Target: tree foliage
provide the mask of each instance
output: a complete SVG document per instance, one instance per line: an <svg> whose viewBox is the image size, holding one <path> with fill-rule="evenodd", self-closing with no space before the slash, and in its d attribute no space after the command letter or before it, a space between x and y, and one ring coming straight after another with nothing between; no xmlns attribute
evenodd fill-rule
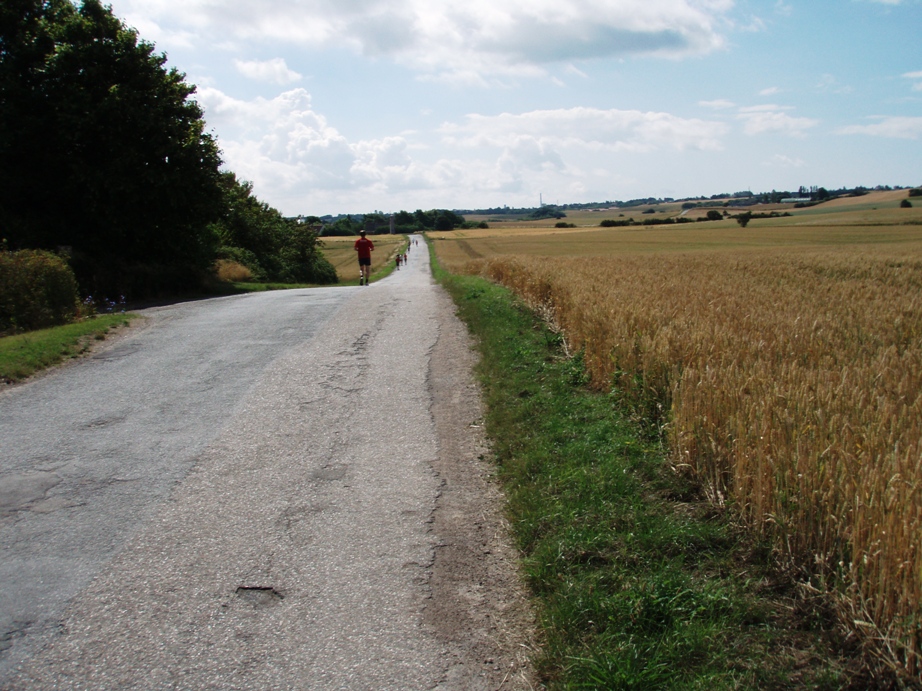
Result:
<svg viewBox="0 0 922 691"><path fill-rule="evenodd" d="M410 233L431 230L445 231L457 228L464 223L464 217L448 209L435 209L424 211L419 209L414 212L400 211L394 215L396 233Z"/></svg>
<svg viewBox="0 0 922 691"><path fill-rule="evenodd" d="M4 0L0 7L0 231L13 249L71 247L78 276L88 289L126 292L124 282L137 282L137 274L168 276L172 284L209 266L214 256L214 240L207 225L218 217L222 197L219 179L220 154L216 142L205 130L202 109L189 97L196 91L177 70L164 68L165 60L97 0L86 0L78 7L67 0ZM139 293L158 289L150 284L127 286Z"/></svg>
<svg viewBox="0 0 922 691"><path fill-rule="evenodd" d="M553 205L545 205L532 212L528 217L530 220L538 220L550 218L560 219L566 217L566 213L565 213Z"/></svg>
<svg viewBox="0 0 922 691"><path fill-rule="evenodd" d="M239 181L233 173L227 172L221 174L221 188L224 196L221 217L211 228L219 243L218 256L237 261L247 267L258 280L307 283L337 283L335 268L322 256L316 227L308 221L302 223L284 218L281 213L252 195L252 183Z"/></svg>

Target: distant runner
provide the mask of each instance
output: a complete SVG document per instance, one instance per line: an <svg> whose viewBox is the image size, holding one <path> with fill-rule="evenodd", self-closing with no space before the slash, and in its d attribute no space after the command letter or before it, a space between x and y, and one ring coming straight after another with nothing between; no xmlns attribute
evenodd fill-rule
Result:
<svg viewBox="0 0 922 691"><path fill-rule="evenodd" d="M370 285L370 279L371 253L375 248L371 240L367 239L365 231L360 231L360 238L355 241L354 248L358 255L358 259L360 270L360 285Z"/></svg>

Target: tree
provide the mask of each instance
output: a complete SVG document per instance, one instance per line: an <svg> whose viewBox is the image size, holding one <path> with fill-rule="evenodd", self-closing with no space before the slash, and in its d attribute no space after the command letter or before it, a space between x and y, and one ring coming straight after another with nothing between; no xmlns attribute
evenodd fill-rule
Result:
<svg viewBox="0 0 922 691"><path fill-rule="evenodd" d="M289 280L301 283L331 284L339 282L335 267L322 255L317 234L309 224L286 221L285 243L282 252L282 257Z"/></svg>
<svg viewBox="0 0 922 691"><path fill-rule="evenodd" d="M442 209L444 210L433 210L431 213L435 215L435 221L433 226L435 230L444 231L452 230L461 225L464 221L463 217L451 211Z"/></svg>
<svg viewBox="0 0 922 691"><path fill-rule="evenodd" d="M747 226L752 217L752 213L749 211L737 215L736 219L739 225L744 228Z"/></svg>
<svg viewBox="0 0 922 691"><path fill-rule="evenodd" d="M328 236L350 236L357 235L361 229L361 225L355 221L349 216L343 216L324 226L323 235Z"/></svg>
<svg viewBox="0 0 922 691"><path fill-rule="evenodd" d="M284 218L281 213L252 195L252 183L238 180L232 172L226 172L221 174L221 187L224 195L222 216L211 228L220 245L217 251L219 257L236 261L248 268L255 278L265 281L325 283L337 283L335 268L322 256L316 230L312 224Z"/></svg>
<svg viewBox="0 0 922 691"><path fill-rule="evenodd" d="M202 110L190 97L195 90L176 69L165 70L166 59L96 0L84 0L79 8L67 0L4 0L0 8L0 230L14 249L71 247L78 276L85 289L113 291L133 288L135 293L155 291L197 281L196 272L212 264L215 241L207 225L218 217L222 197L218 182L220 157L216 141L206 133ZM138 274L166 276L169 286L137 283Z"/></svg>
<svg viewBox="0 0 922 691"><path fill-rule="evenodd" d="M363 223L364 230L370 234L385 234L389 232L390 223L389 219L382 214L378 213L369 213L364 215Z"/></svg>
<svg viewBox="0 0 922 691"><path fill-rule="evenodd" d="M722 220L723 217L720 211L712 209L707 212L706 216L707 220L712 221L717 221Z"/></svg>

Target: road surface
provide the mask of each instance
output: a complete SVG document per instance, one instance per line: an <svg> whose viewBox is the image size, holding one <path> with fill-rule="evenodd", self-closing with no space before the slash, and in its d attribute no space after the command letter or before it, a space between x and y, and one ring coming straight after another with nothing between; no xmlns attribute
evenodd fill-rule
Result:
<svg viewBox="0 0 922 691"><path fill-rule="evenodd" d="M0 689L472 689L529 688L530 617L501 515L501 498L484 462L477 392L469 376L473 355L447 297L432 281L423 240L411 249L409 265L373 286L285 291L231 297L146 310L144 324L90 357L0 393Z"/></svg>

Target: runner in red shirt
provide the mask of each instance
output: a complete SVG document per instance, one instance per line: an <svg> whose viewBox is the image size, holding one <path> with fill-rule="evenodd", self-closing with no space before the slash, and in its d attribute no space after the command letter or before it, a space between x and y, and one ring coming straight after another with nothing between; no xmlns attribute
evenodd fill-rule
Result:
<svg viewBox="0 0 922 691"><path fill-rule="evenodd" d="M370 279L371 253L375 248L371 240L367 239L365 231L360 231L360 238L355 241L354 248L358 254L358 258L360 270L360 285L370 285Z"/></svg>

